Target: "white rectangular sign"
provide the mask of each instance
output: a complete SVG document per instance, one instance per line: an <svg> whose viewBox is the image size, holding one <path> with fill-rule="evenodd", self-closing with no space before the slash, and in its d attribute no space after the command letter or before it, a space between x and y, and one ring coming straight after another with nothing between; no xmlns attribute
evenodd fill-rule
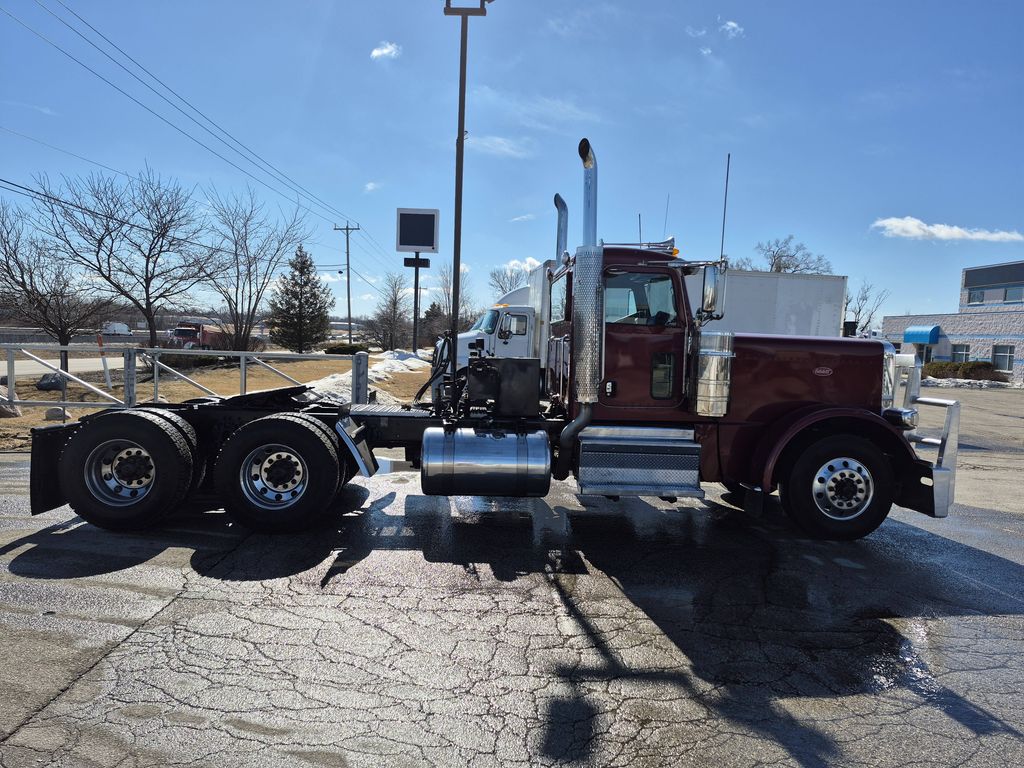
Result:
<svg viewBox="0 0 1024 768"><path fill-rule="evenodd" d="M439 209L420 209L398 208L397 212L396 227L396 251L404 252L438 253L439 214Z"/></svg>

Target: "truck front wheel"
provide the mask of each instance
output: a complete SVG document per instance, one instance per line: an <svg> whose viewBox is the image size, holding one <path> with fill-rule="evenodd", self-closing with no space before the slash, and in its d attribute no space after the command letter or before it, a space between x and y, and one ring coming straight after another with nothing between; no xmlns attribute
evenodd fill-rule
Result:
<svg viewBox="0 0 1024 768"><path fill-rule="evenodd" d="M322 427L298 415L276 414L252 421L235 431L224 444L218 457L215 470L216 484L227 512L242 525L252 530L271 533L297 531L307 528L330 507L342 478L336 449Z"/></svg>
<svg viewBox="0 0 1024 768"><path fill-rule="evenodd" d="M883 522L890 510L893 500L893 473L885 455L870 441L856 435L842 434L820 439L804 448L792 464L779 484L783 509L800 528L815 538L838 540L854 540L870 534Z"/></svg>

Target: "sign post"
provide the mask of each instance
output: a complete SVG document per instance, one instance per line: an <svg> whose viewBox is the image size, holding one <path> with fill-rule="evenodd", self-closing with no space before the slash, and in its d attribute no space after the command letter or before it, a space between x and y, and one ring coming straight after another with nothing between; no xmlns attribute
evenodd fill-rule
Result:
<svg viewBox="0 0 1024 768"><path fill-rule="evenodd" d="M415 355L418 348L418 330L420 293L419 288L419 271L430 267L430 259L420 257L421 252L437 253L438 247L439 209L397 209L396 242L396 250L400 252L414 252L414 257L404 259L404 267L414 268L414 304L412 350Z"/></svg>

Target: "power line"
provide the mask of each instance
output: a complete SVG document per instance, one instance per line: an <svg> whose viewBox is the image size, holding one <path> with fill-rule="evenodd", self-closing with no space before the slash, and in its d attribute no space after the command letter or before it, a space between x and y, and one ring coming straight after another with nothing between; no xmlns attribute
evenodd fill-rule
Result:
<svg viewBox="0 0 1024 768"><path fill-rule="evenodd" d="M77 210L156 236L160 235L156 231L144 226L115 217L89 208L56 196L24 186L0 177L0 188L33 199L46 199ZM177 239L178 243L195 246L213 253L220 253L233 257L237 255L232 251L186 239ZM373 283L354 269L350 270L379 295L383 295L382 291ZM328 265L316 265L321 269ZM280 267L283 273L284 267Z"/></svg>
<svg viewBox="0 0 1024 768"><path fill-rule="evenodd" d="M33 142L91 164L95 165L104 169L131 179L136 178L125 172L67 150L61 148L31 136L0 125L0 129L6 132Z"/></svg>
<svg viewBox="0 0 1024 768"><path fill-rule="evenodd" d="M300 185L236 139L145 68L76 13L59 0L60 4L119 52L182 102L242 148L243 152L233 146L197 120L104 50L75 27L62 18L39 0L34 0L39 6L96 50L170 106L240 157L258 167L277 181L283 184L297 194L316 201L328 213L344 215Z"/></svg>
<svg viewBox="0 0 1024 768"><path fill-rule="evenodd" d="M0 5L0 11L9 17L21 26L109 85L130 100L169 126L233 167L254 181L286 199L291 200L288 195L252 174L166 118L84 63L66 50L23 22ZM296 201L296 205L329 223L333 221L318 212Z"/></svg>
<svg viewBox="0 0 1024 768"><path fill-rule="evenodd" d="M244 150L244 154L230 145L171 102L89 39L45 5L39 0L34 0L38 5L146 87L234 152L255 165L298 194L304 193L307 198L316 202L325 210L347 220L354 220L330 204L246 145L171 87L61 0L56 0L62 7L138 68L240 148ZM372 234L363 227L361 233L381 256L388 258L393 255L384 249Z"/></svg>

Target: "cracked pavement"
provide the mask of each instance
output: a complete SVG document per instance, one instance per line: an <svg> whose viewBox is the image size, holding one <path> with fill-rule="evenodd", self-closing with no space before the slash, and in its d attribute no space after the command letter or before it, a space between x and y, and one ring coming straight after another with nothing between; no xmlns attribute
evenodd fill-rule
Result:
<svg viewBox="0 0 1024 768"><path fill-rule="evenodd" d="M114 534L85 525L66 508L31 518L19 482L21 456L0 460L0 702L0 766L496 766L572 764L602 766L750 765L1018 765L1024 762L1024 509L1012 485L991 481L992 466L1022 469L1018 432L996 434L985 424L975 438L966 407L961 502L946 521L898 509L875 535L854 543L818 543L801 538L770 501L762 518L747 518L709 485L706 501L684 503L578 497L563 483L542 500L423 497L415 474L384 475L350 484L330 525L299 536L248 535L218 513L183 515L146 534Z"/></svg>

